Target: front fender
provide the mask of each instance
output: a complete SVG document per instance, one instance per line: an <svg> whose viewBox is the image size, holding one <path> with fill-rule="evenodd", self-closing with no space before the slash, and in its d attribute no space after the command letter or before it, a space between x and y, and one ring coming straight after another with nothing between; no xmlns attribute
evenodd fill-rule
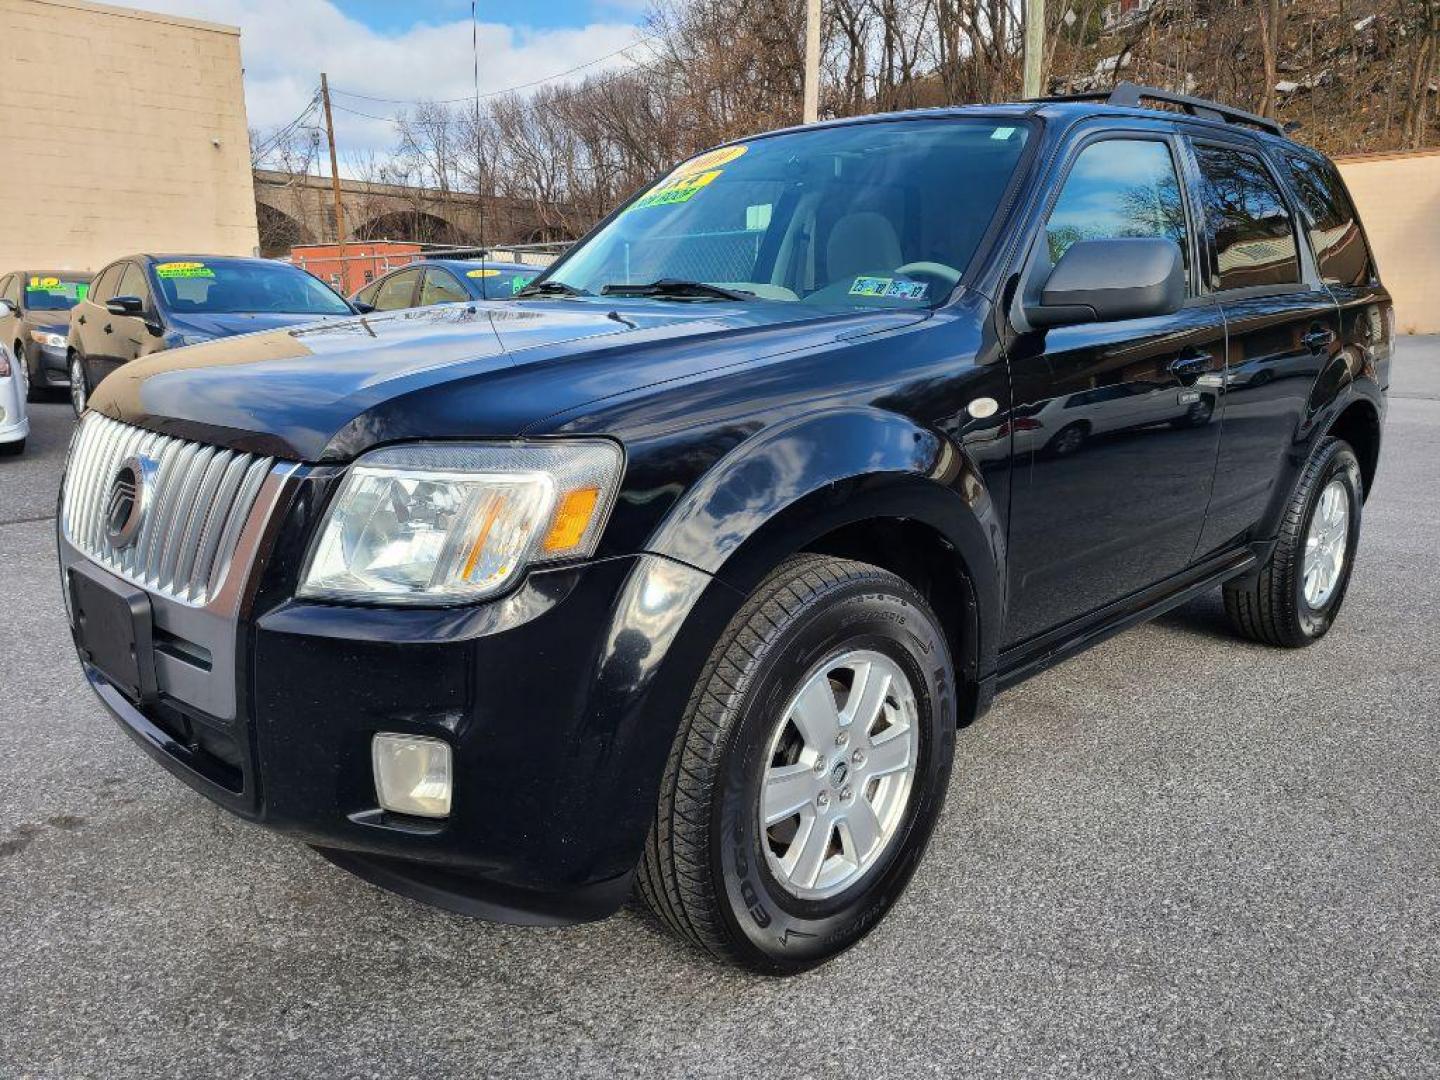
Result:
<svg viewBox="0 0 1440 1080"><path fill-rule="evenodd" d="M936 531L954 551L975 595L978 623L977 674L984 677L992 668L1003 608L1005 537L1002 517L976 465L956 443L900 415L875 408L845 408L813 414L766 431L734 447L685 494L658 527L646 549L711 573L746 594L782 559L843 526L879 519L918 521Z"/></svg>

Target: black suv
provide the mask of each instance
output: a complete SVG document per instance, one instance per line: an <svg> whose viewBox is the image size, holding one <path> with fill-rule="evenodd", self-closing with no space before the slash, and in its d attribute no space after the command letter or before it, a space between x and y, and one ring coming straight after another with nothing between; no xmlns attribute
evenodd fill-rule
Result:
<svg viewBox="0 0 1440 1080"><path fill-rule="evenodd" d="M915 871L944 801L957 734L1003 689L1106 636L1219 586L1239 634L1279 646L1306 646L1325 635L1343 600L1378 455L1392 344L1391 305L1336 169L1268 122L1215 105L1125 86L1107 101L1048 101L867 117L766 134L706 152L629 201L510 303L454 304L243 337L132 364L100 387L72 445L59 521L61 567L83 671L123 727L163 766L227 809L297 837L371 882L456 911L517 922L563 923L611 914L634 889L681 936L753 970L790 973L830 958L876 925Z"/></svg>

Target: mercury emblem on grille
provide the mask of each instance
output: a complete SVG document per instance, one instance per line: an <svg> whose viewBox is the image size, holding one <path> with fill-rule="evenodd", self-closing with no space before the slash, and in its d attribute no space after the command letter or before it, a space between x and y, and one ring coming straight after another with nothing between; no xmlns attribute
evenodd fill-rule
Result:
<svg viewBox="0 0 1440 1080"><path fill-rule="evenodd" d="M131 456L122 461L114 473L106 500L104 518L106 538L114 549L123 549L135 543L139 536L147 507L147 483L153 476L156 467L154 462L142 456Z"/></svg>

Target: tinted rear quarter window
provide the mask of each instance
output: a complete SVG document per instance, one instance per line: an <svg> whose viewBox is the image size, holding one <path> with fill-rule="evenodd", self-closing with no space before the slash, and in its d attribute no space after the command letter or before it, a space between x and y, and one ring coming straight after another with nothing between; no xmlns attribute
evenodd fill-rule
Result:
<svg viewBox="0 0 1440 1080"><path fill-rule="evenodd" d="M1293 188L1305 215L1308 232L1322 278L1328 283L1346 286L1358 286L1370 283L1375 278L1372 258L1359 224L1357 214L1335 167L1329 163L1294 154L1283 154L1283 159L1290 176Z"/></svg>
<svg viewBox="0 0 1440 1080"><path fill-rule="evenodd" d="M1301 279L1297 243L1290 217L1279 189L1260 155L1233 147L1201 143L1193 144L1201 175L1201 200L1217 259L1217 290L1298 283Z"/></svg>

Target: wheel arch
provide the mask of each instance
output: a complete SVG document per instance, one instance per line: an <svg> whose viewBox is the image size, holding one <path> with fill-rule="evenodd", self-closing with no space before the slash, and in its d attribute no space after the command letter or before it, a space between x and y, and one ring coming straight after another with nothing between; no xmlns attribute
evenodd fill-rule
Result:
<svg viewBox="0 0 1440 1080"><path fill-rule="evenodd" d="M1377 472L1381 438L1381 419L1378 409L1366 397L1356 397L1341 409L1325 430L1327 435L1345 440L1353 449L1359 461L1363 485L1362 498L1368 499Z"/></svg>
<svg viewBox="0 0 1440 1080"><path fill-rule="evenodd" d="M962 691L961 715L968 719L976 715L977 685L993 672L1002 621L1005 548L1003 518L976 465L955 442L896 414L871 408L837 410L811 415L741 443L713 465L657 529L648 550L698 567L745 595L789 555L810 551L859 559L895 572L928 597L945 626Z"/></svg>

